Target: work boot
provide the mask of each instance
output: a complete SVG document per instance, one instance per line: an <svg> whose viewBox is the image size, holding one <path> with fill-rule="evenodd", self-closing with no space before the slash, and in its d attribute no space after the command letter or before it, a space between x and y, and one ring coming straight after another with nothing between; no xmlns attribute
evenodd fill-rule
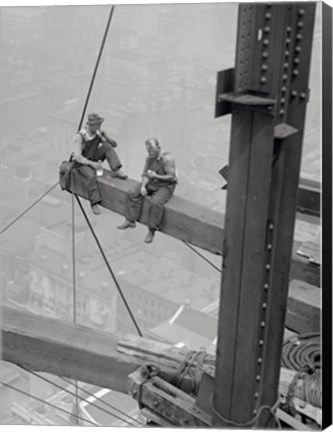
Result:
<svg viewBox="0 0 333 432"><path fill-rule="evenodd" d="M130 221L126 219L122 225L118 226L118 229L124 230L128 228L134 228L136 227L136 223L132 221Z"/></svg>
<svg viewBox="0 0 333 432"><path fill-rule="evenodd" d="M101 213L101 211L98 205L99 204L91 204L91 206L92 210L95 215L100 215Z"/></svg>
<svg viewBox="0 0 333 432"><path fill-rule="evenodd" d="M112 177L116 177L121 179L125 179L124 180L128 178L128 175L124 173L121 169L117 169L119 170L113 171L115 170L111 171L111 175Z"/></svg>
<svg viewBox="0 0 333 432"><path fill-rule="evenodd" d="M144 240L144 242L148 244L152 243L152 240L153 242L155 232L151 230L149 230L147 235Z"/></svg>

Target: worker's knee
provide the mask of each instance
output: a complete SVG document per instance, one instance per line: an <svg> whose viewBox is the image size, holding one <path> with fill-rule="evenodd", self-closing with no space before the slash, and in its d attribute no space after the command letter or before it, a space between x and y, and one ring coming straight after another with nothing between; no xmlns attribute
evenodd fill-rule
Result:
<svg viewBox="0 0 333 432"><path fill-rule="evenodd" d="M95 171L92 167L88 166L83 166L79 168L79 170L80 174L88 180L91 180L95 178L96 174L95 175Z"/></svg>
<svg viewBox="0 0 333 432"><path fill-rule="evenodd" d="M141 197L141 188L139 187L135 187L127 191L127 196L131 199L136 199L140 197Z"/></svg>

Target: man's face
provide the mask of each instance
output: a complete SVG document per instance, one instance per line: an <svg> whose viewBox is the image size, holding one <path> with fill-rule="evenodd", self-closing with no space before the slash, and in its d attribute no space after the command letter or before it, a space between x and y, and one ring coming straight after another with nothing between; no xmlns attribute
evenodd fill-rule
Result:
<svg viewBox="0 0 333 432"><path fill-rule="evenodd" d="M148 143L146 143L146 147L148 154L150 158L154 158L158 156L160 151L160 147L156 144L152 142Z"/></svg>
<svg viewBox="0 0 333 432"><path fill-rule="evenodd" d="M101 123L95 123L97 124L93 124L89 125L89 127L92 133L93 132L98 132L96 131L100 130L101 126Z"/></svg>

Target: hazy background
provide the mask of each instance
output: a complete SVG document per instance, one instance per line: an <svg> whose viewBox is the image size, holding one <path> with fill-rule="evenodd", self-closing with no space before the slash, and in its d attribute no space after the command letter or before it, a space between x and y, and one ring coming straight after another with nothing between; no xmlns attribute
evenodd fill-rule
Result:
<svg viewBox="0 0 333 432"><path fill-rule="evenodd" d="M118 152L130 177L139 179L145 155L144 139L156 135L164 148L175 154L180 180L175 194L218 211L224 212L226 192L221 190L223 180L217 171L228 162L230 116L214 119L214 102L217 71L234 66L237 25L237 4L222 4L116 6L116 8L88 110L97 112L105 118L104 128L119 142ZM58 165L70 155L72 136L76 131L110 8L103 6L58 7L1 8L1 227L5 226L58 179ZM208 313L207 328L190 328L200 345L212 350L214 346L220 275L177 240L158 234L153 244L148 246L143 243L145 227L123 233L116 228L123 218L104 209L100 218L90 216L143 332L162 340L181 343L186 339L189 345L196 343L186 328L178 341L170 341L163 326L181 306ZM2 301L12 306L61 319L73 320L71 266L70 195L57 189L1 237L1 277ZM78 210L76 210L77 277L78 283L78 322L118 334L134 330L120 302L103 262ZM321 47L320 6L318 4L310 80L311 96L308 109L301 176L320 181L321 91ZM39 423L70 424L74 419L2 387L1 423ZM60 394L52 387L10 365L3 365L3 377L31 394L55 401L72 411L73 401ZM319 227L297 222L295 239L318 239ZM132 401L121 401L122 407L132 403L127 412L136 408ZM205 254L220 267L222 259ZM105 425L110 423L110 418L97 420Z"/></svg>

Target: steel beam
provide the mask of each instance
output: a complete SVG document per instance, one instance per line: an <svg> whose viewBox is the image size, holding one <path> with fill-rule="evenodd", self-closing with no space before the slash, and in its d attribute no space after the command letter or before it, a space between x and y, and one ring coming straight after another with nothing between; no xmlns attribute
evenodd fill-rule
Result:
<svg viewBox="0 0 333 432"><path fill-rule="evenodd" d="M216 377L213 402L217 413L213 418L213 425L220 426L237 425L241 428L256 426L260 428L275 426L271 416L265 412L257 418L261 405L273 406L277 399L284 325L287 303L289 274L291 259L304 126L315 3L277 3L273 4L241 4L239 10L237 50L234 93L227 99L232 107L232 124L229 165L233 167L229 175L223 254L223 267L220 302L217 350ZM289 127L279 129L281 133L273 134L278 126L283 124ZM283 130L294 132L284 134Z"/></svg>

